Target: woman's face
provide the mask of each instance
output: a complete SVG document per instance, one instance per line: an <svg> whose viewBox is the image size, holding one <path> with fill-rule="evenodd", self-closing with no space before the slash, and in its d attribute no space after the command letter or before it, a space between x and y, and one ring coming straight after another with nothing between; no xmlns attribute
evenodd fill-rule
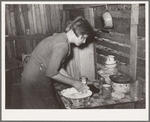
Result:
<svg viewBox="0 0 150 122"><path fill-rule="evenodd" d="M78 38L77 35L74 43L78 46L79 46L84 43L86 43L86 40L88 36L86 35L81 36L83 35L79 36Z"/></svg>

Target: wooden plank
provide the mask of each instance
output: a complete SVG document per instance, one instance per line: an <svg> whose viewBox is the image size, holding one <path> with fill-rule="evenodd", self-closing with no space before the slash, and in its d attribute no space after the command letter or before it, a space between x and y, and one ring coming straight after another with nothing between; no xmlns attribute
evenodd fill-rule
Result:
<svg viewBox="0 0 150 122"><path fill-rule="evenodd" d="M66 11L66 15L67 21L65 22L69 21L69 11Z"/></svg>
<svg viewBox="0 0 150 122"><path fill-rule="evenodd" d="M24 19L25 29L25 34L29 34L29 26L28 13L28 9L29 11L28 5L25 4L21 6L22 8L22 14Z"/></svg>
<svg viewBox="0 0 150 122"><path fill-rule="evenodd" d="M46 6L48 5L43 4L43 11L45 12L43 12L45 20L45 25L46 33L49 33L48 26L47 17L46 10Z"/></svg>
<svg viewBox="0 0 150 122"><path fill-rule="evenodd" d="M17 55L16 44L16 40L13 40L13 44L15 57L19 56Z"/></svg>
<svg viewBox="0 0 150 122"><path fill-rule="evenodd" d="M52 27L53 29L53 33L57 32L56 27L56 20L57 22L55 15L55 5L51 4L50 6L51 12L50 18Z"/></svg>
<svg viewBox="0 0 150 122"><path fill-rule="evenodd" d="M37 30L38 34L41 34L42 33L41 20L40 14L39 11L39 5L37 4L35 4L35 13L36 17L35 15L36 21Z"/></svg>
<svg viewBox="0 0 150 122"><path fill-rule="evenodd" d="M23 35L24 34L22 29L20 16L19 7L18 5L14 5L14 11L15 19L16 27L17 35Z"/></svg>
<svg viewBox="0 0 150 122"><path fill-rule="evenodd" d="M41 23L42 27L41 25L43 32L43 34L46 34L46 25L47 27L45 20L46 20L44 14L44 8L43 4L40 4L39 6L41 19Z"/></svg>
<svg viewBox="0 0 150 122"><path fill-rule="evenodd" d="M63 30L63 10L60 10L60 27L59 25L61 32L65 32Z"/></svg>
<svg viewBox="0 0 150 122"><path fill-rule="evenodd" d="M35 40L47 37L53 34L48 33L50 34L43 34L29 35L24 35L14 36L10 36L6 38L6 41L21 40L23 40L24 38L24 40L28 38L29 39L35 39Z"/></svg>
<svg viewBox="0 0 150 122"><path fill-rule="evenodd" d="M106 57L104 55L96 53L97 61L97 63L102 64L100 65L105 65L106 59Z"/></svg>
<svg viewBox="0 0 150 122"><path fill-rule="evenodd" d="M62 11L63 16L62 14L63 17L62 18L62 31L65 31L67 25L66 24L66 11Z"/></svg>
<svg viewBox="0 0 150 122"><path fill-rule="evenodd" d="M50 14L52 14L51 18L51 22L53 26L53 30L54 28L53 33L58 32L59 32L59 24L60 26L59 17L60 17L59 13L59 9L57 4L55 5L51 5L52 13Z"/></svg>
<svg viewBox="0 0 150 122"><path fill-rule="evenodd" d="M92 56L90 59L90 60L92 63L92 65L90 65L91 71L91 75L92 75L96 78L97 77L95 73L96 71L96 63L97 59L95 54L96 52L95 44L93 43L92 43L88 45L87 50L85 48L85 53L86 51L89 52L87 51L91 52L91 56ZM90 23L93 28L95 28L95 21L94 8L87 7L85 8L84 9L84 16L86 20ZM87 57L89 55L88 53Z"/></svg>
<svg viewBox="0 0 150 122"><path fill-rule="evenodd" d="M33 20L34 30L34 34L37 34L37 30L36 19L35 6L35 4L32 4L32 12Z"/></svg>
<svg viewBox="0 0 150 122"><path fill-rule="evenodd" d="M6 27L8 31L8 35L12 35L12 31L11 28L12 30L10 20L9 9L9 5L6 5L6 16L5 14L6 20Z"/></svg>
<svg viewBox="0 0 150 122"><path fill-rule="evenodd" d="M129 71L132 78L132 79L136 80L137 74L136 74L137 58L137 38L138 40L137 35L137 27L138 21L139 9L139 5L137 4L132 4L131 17L131 27L130 36L131 34L130 38L131 36L130 41L130 45L132 48L130 50L130 69Z"/></svg>
<svg viewBox="0 0 150 122"><path fill-rule="evenodd" d="M125 45L125 44L130 45L130 35L116 32L111 32L107 33L103 32L97 32L96 35L97 38L103 38L111 40L115 42L117 42L121 43ZM138 48L142 49L143 51L145 48L145 37L138 36Z"/></svg>
<svg viewBox="0 0 150 122"><path fill-rule="evenodd" d="M69 4L65 4L63 7L64 10L68 10L77 9L82 9L88 7L98 7L106 5L104 4L75 4L71 5Z"/></svg>
<svg viewBox="0 0 150 122"><path fill-rule="evenodd" d="M15 45L16 49L15 47L16 51L18 57L21 56L22 52L22 49L19 44L19 40L15 40Z"/></svg>
<svg viewBox="0 0 150 122"><path fill-rule="evenodd" d="M9 59L10 58L12 57L11 48L10 41L6 41L7 51Z"/></svg>
<svg viewBox="0 0 150 122"><path fill-rule="evenodd" d="M56 10L58 21L58 25L57 23L58 28L58 32L61 32L61 22L60 9L63 8L59 5L56 5L56 8L57 12Z"/></svg>
<svg viewBox="0 0 150 122"><path fill-rule="evenodd" d="M53 22L54 20L54 25L55 29L54 33L57 32L58 32L58 24L57 26L58 22L57 13L56 5L53 5L53 18L54 16L53 20L54 18Z"/></svg>
<svg viewBox="0 0 150 122"><path fill-rule="evenodd" d="M47 20L48 28L50 33L53 33L53 29L51 21L51 10L50 5L46 5L46 10Z"/></svg>
<svg viewBox="0 0 150 122"><path fill-rule="evenodd" d="M60 4L59 7L59 20L60 24L59 27L59 32L62 32L62 15L63 5Z"/></svg>
<svg viewBox="0 0 150 122"><path fill-rule="evenodd" d="M24 35L25 33L25 27L24 20L22 12L22 7L21 6L23 5L19 5L19 11L20 15L21 25L23 33Z"/></svg>
<svg viewBox="0 0 150 122"><path fill-rule="evenodd" d="M104 48L110 48L114 50L118 50L117 51L125 53L130 54L130 47L127 45L122 44L113 42L112 40L110 40L100 39L96 41L96 46L99 47L97 46L102 46Z"/></svg>
<svg viewBox="0 0 150 122"><path fill-rule="evenodd" d="M66 63L65 61L66 65L66 69L69 74L73 77L79 80L81 76L79 64L79 59L78 61L79 57L79 48L75 46L72 45L72 52L70 56L68 58Z"/></svg>
<svg viewBox="0 0 150 122"><path fill-rule="evenodd" d="M75 78L77 78L79 81L81 76L82 76L81 72L79 71L81 71L79 65L80 67L79 62L80 64L80 60L74 60L76 70L74 71L78 71L80 72L74 72L76 73ZM73 48L74 52L73 50L74 59L80 59L79 54L79 48L77 47L75 47ZM74 68L73 67L73 69L74 69Z"/></svg>
<svg viewBox="0 0 150 122"><path fill-rule="evenodd" d="M95 63L94 50L94 46L92 42L91 44L87 45L87 47L81 49L80 47L79 53L80 59L79 58L80 62L80 69L81 75L86 76L91 80L95 80L95 75L96 77L95 70ZM94 24L94 13L92 8L85 8L84 11L85 18L90 22L92 26L96 26Z"/></svg>
<svg viewBox="0 0 150 122"><path fill-rule="evenodd" d="M94 9L92 8L86 7L88 8L84 8L84 16L86 20L87 18L87 21L92 25L90 26L95 27L94 16Z"/></svg>
<svg viewBox="0 0 150 122"><path fill-rule="evenodd" d="M53 5L49 5L50 12L49 15L50 22L52 34L53 33L55 32L55 29L53 21L55 21L53 15Z"/></svg>
<svg viewBox="0 0 150 122"><path fill-rule="evenodd" d="M41 42L41 40L49 36L50 35L46 35L40 34L42 35L36 35L32 36L34 35L26 36L27 35L23 36L19 36L7 37L6 39L7 55L7 56L11 58L12 57L17 57L21 56L22 53L28 54L26 53L31 53L35 46L40 42ZM26 47L26 40L28 40L27 45ZM15 44L14 46L14 42L15 40ZM34 46L33 44L34 41Z"/></svg>
<svg viewBox="0 0 150 122"><path fill-rule="evenodd" d="M27 39L26 41L25 39L26 44L27 54L30 54L32 52L33 48L32 49L33 44L32 46L32 41Z"/></svg>
<svg viewBox="0 0 150 122"><path fill-rule="evenodd" d="M107 47L105 48L110 48L117 51L125 53L130 54L130 45L120 43L112 40L101 38L96 38L97 42L96 40L96 46L103 46L104 48ZM145 49L144 48L145 46L140 45L144 43L141 41L137 41L139 42L138 47L142 47L143 48L138 48L137 56L141 58L145 59Z"/></svg>
<svg viewBox="0 0 150 122"><path fill-rule="evenodd" d="M21 48L22 52L22 53L27 54L27 50L25 45L26 45L25 39L23 38L22 37L19 41L19 44Z"/></svg>
<svg viewBox="0 0 150 122"><path fill-rule="evenodd" d="M36 40L33 40L33 50L37 45Z"/></svg>
<svg viewBox="0 0 150 122"><path fill-rule="evenodd" d="M56 32L59 32L59 24L60 26L59 19L59 15L60 17L59 13L59 9L57 3L55 6L54 4L55 13L55 15L54 13L56 20L55 18L56 21L55 22Z"/></svg>
<svg viewBox="0 0 150 122"><path fill-rule="evenodd" d="M110 42L111 42L117 45L117 44L119 45L123 45L127 47L130 46L130 36L126 34L116 33L111 33L113 32L107 33L102 32L100 33L101 32L97 33L96 41L97 40L103 40L105 44L105 41ZM145 37L138 37L138 43L137 41L138 45L138 57L145 58Z"/></svg>
<svg viewBox="0 0 150 122"><path fill-rule="evenodd" d="M14 57L15 57L15 48L12 40L10 43L11 52L11 56Z"/></svg>
<svg viewBox="0 0 150 122"><path fill-rule="evenodd" d="M34 29L34 25L32 11L32 4L29 4L28 7L29 8L28 13L28 17L29 23L30 33L31 35L35 34Z"/></svg>
<svg viewBox="0 0 150 122"><path fill-rule="evenodd" d="M13 9L13 5L10 5L11 9L10 7L11 11L10 9L10 19L12 31L13 36L14 35L16 35L16 27L14 14Z"/></svg>

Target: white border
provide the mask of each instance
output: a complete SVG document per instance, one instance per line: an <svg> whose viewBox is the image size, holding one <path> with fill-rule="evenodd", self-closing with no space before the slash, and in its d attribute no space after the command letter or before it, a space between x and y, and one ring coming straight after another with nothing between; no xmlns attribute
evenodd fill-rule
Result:
<svg viewBox="0 0 150 122"><path fill-rule="evenodd" d="M47 120L51 121L64 120L75 120L79 121L83 120L92 121L100 121L109 120L114 121L112 120L119 121L130 121L134 120L141 121L147 121L149 118L148 108L149 109L148 103L148 99L146 101L146 109L122 109L124 110L117 109L119 110L113 109L110 110L106 109L97 109L77 110L55 110L51 109L47 110L25 110L21 109L19 110L15 109L9 110L5 109L5 59L5 30L5 4L79 4L79 0L78 2L73 1L73 2L68 1L66 2L56 1L58 2L49 2L45 1L37 2L38 1L33 2L21 1L22 2L14 1L10 1L5 2L2 2L2 8L1 6L2 16L2 33L2 46L1 44L2 50L2 66L1 64L2 72L2 86L1 84L2 89L1 94L2 92L2 107L1 105L2 111L2 120L24 120L22 121L29 120ZM129 1L121 1L107 2L105 1L101 2L83 1L85 2L80 2L80 4L117 4L115 3L122 4L141 3L145 3L146 5L146 23L145 27L149 27L149 23L148 19L149 17L149 6L148 2L142 1ZM149 59L148 61L149 52L148 48L149 46L150 45L146 44L146 67L149 67ZM149 95L149 90L148 88L149 84L150 83L146 82L146 97L147 99ZM146 41L147 43L149 39L148 34L149 30L150 29L146 28ZM147 73L146 74L146 81L149 81L148 76L149 78L149 71L150 70L146 69Z"/></svg>
<svg viewBox="0 0 150 122"><path fill-rule="evenodd" d="M18 1L20 2L16 1L11 2L13 1L6 1L1 3L10 4L30 4L28 3L33 4L119 4L117 3L122 4L132 4L137 3L142 4L143 3L147 3L149 2L141 1L129 1L131 2L127 1L110 1L112 2L106 1L64 1L66 2L62 1L50 1L52 2L46 1L37 1L31 2L27 1L29 2L25 1Z"/></svg>

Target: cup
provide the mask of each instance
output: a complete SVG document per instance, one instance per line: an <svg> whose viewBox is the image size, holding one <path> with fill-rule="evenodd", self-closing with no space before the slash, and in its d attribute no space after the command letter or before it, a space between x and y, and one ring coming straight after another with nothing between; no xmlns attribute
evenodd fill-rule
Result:
<svg viewBox="0 0 150 122"><path fill-rule="evenodd" d="M110 84L103 84L102 87L102 94L103 98L110 98L111 96L112 89Z"/></svg>
<svg viewBox="0 0 150 122"><path fill-rule="evenodd" d="M107 61L112 62L116 61L114 59L115 56L111 55L108 55L107 60Z"/></svg>

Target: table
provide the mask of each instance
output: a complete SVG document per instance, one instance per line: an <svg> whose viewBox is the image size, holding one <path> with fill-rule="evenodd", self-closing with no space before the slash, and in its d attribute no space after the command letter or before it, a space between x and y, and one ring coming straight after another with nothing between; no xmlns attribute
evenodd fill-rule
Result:
<svg viewBox="0 0 150 122"><path fill-rule="evenodd" d="M119 100L115 98L104 99L101 94L102 93L94 93L91 97L89 101L86 105L78 107L76 107L72 105L68 106L66 101L63 98L60 93L62 90L68 88L68 86L63 84L55 84L55 88L66 109L95 109L104 108L108 109L113 108L126 108L130 109L132 108L136 108L137 104L140 104L145 105L145 99L143 98L137 100L133 100L129 95L130 94L126 94L124 98ZM98 86L98 81L88 81L88 84L94 84L97 88ZM143 105L142 108L144 108Z"/></svg>

